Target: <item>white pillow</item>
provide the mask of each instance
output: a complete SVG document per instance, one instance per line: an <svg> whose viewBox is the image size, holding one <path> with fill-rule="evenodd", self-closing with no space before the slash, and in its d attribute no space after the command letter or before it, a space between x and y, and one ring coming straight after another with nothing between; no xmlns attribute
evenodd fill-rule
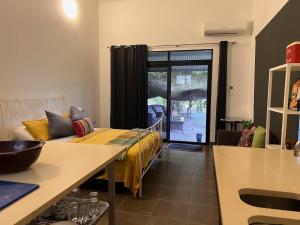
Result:
<svg viewBox="0 0 300 225"><path fill-rule="evenodd" d="M31 134L27 129L25 126L19 126L21 127L16 127L13 132L13 135L14 139L21 140L35 140L33 136Z"/></svg>

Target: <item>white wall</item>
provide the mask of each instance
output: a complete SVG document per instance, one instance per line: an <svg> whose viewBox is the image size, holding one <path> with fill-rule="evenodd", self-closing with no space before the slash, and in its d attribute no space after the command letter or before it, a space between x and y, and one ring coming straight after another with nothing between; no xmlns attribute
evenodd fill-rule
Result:
<svg viewBox="0 0 300 225"><path fill-rule="evenodd" d="M78 0L78 16L74 21L67 18L63 12L61 0L49 0L45 1L37 0L28 0L24 1L16 0L0 0L0 7L0 98L32 98L55 97L67 95L71 103L84 107L94 119L97 119L99 78L98 60L99 56L98 39L98 0Z"/></svg>
<svg viewBox="0 0 300 225"><path fill-rule="evenodd" d="M100 0L99 11L100 43L100 107L101 111L100 116L100 125L104 127L109 126L110 108L110 62L109 51L106 46L125 44L145 44L150 45L173 44L187 43L218 42L227 38L203 38L203 26L205 22L229 20L231 21L238 20L246 21L252 19L252 1L246 0L229 0L225 1L213 0L151 0ZM230 37L226 40L237 41L237 44L229 47L228 86L234 86L234 90L232 95L228 95L228 104L227 108L228 116L235 117L249 118L251 106L249 100L249 93L251 89L249 86L251 50L251 37ZM211 123L212 131L211 136L212 142L214 138L216 89L217 85L217 76L218 70L216 62L218 62L218 45L205 47L213 47L216 59L213 70L213 82L212 107L211 111L212 119Z"/></svg>
<svg viewBox="0 0 300 225"><path fill-rule="evenodd" d="M288 1L289 0L253 0L253 15L255 23L254 26L254 36L256 36L272 19Z"/></svg>

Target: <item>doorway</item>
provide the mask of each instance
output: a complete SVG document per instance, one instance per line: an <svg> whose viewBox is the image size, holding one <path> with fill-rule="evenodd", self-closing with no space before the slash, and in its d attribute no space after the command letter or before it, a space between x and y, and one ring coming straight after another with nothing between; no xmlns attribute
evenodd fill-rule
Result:
<svg viewBox="0 0 300 225"><path fill-rule="evenodd" d="M163 135L165 140L175 142L201 143L205 144L209 143L210 123L211 84L213 50L191 50L189 51L171 51L149 52L148 57L148 126L153 125L163 114Z"/></svg>

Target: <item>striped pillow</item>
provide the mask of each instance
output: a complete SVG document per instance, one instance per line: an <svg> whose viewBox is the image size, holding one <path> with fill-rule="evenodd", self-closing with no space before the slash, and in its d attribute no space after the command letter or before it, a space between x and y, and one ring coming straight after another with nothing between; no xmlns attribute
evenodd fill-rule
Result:
<svg viewBox="0 0 300 225"><path fill-rule="evenodd" d="M74 121L73 122L73 127L77 136L80 137L82 137L94 131L94 127L90 119L88 118L83 118L85 119Z"/></svg>

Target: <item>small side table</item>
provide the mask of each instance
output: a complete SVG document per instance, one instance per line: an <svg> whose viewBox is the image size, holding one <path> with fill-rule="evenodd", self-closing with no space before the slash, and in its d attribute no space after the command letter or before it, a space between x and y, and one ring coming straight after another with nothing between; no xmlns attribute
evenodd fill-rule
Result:
<svg viewBox="0 0 300 225"><path fill-rule="evenodd" d="M230 129L231 131L235 131L237 130L237 126L238 124L242 124L243 120L244 119L228 118L222 118L224 119L220 119L220 123L225 123L225 126L226 128L226 124L230 124Z"/></svg>

